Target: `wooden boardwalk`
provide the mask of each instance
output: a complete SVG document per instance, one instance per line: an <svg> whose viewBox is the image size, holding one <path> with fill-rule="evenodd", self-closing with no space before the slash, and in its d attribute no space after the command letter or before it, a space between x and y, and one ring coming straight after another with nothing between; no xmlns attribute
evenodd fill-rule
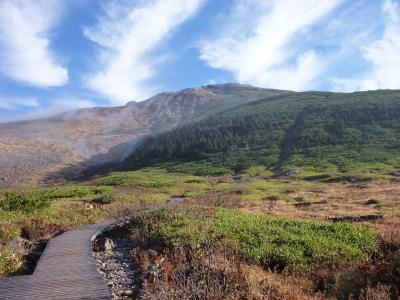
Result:
<svg viewBox="0 0 400 300"><path fill-rule="evenodd" d="M0 279L0 300L49 300L92 299L111 299L111 295L103 278L97 270L96 263L93 254L92 241L104 231L112 228L119 223L115 220L68 231L50 240L45 249L32 275L10 277L6 278ZM152 205L146 207L137 213L142 213L175 206L184 199L178 196L170 199L167 203Z"/></svg>
<svg viewBox="0 0 400 300"><path fill-rule="evenodd" d="M97 270L95 260L92 253L92 241L93 237L98 235L102 230L116 222L114 221L91 225L83 228L71 230L56 237L49 242L38 263L33 274L24 276L19 276L0 279L0 299L4 300L25 299L33 300L40 299L111 299L111 295L103 278Z"/></svg>

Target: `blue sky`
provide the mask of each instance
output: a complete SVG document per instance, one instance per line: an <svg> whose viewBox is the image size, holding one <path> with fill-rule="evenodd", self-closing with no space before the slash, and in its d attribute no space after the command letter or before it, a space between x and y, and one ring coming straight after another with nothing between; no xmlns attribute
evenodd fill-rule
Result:
<svg viewBox="0 0 400 300"><path fill-rule="evenodd" d="M299 91L312 90L347 91L400 88L400 0L150 0L106 0L102 1L82 0L0 0L0 122L42 117L63 111L82 107L122 105L129 101L141 101L159 92L213 83L236 82L263 87L287 89Z"/></svg>

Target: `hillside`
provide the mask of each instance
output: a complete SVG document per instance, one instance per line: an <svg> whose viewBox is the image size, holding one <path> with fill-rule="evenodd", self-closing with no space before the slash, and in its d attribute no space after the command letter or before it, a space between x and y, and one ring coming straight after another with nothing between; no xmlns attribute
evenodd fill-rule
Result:
<svg viewBox="0 0 400 300"><path fill-rule="evenodd" d="M237 172L252 166L263 165L276 174L290 173L305 178L318 178L328 180L342 178L343 174L350 176L356 175L366 179L370 176L396 174L396 169L400 167L399 153L400 149L400 91L382 90L352 93L304 92L278 96L249 103L220 113L196 123L186 125L148 138L125 160L124 169L135 169L146 166L165 166L168 170L200 174L220 174Z"/></svg>
<svg viewBox="0 0 400 300"><path fill-rule="evenodd" d="M135 141L137 148L122 165L136 170L112 172L76 182L36 187L0 188L0 276L27 275L44 269L42 260L34 272L35 262L48 241L63 231L112 219L125 220L120 226L111 226L91 244L99 273L115 299L136 298L151 299L160 295L166 299L351 299L398 299L400 283L400 206L400 178L393 177L398 167L400 96L399 91L381 91L346 94L311 92L280 95L247 102L228 90L245 88L240 86L220 86L226 95L214 101L202 102L193 110L194 94L204 93L206 88L188 90L172 95L166 106L157 99L146 103L154 109L149 115L134 115L135 120L144 136L149 132L159 132L144 139ZM111 127L117 124L131 124L113 109L85 109L47 120L58 124L60 133L72 119L82 122L74 130L84 136L87 123L99 134L86 137L94 142L101 141L107 129L116 136L134 134L133 127ZM37 157L48 159L44 155L64 145L67 154L74 139L65 133L60 143ZM53 137L40 121L29 123L36 126L36 137ZM73 253L91 253L78 248L81 243L74 243L70 254L61 258L74 262ZM74 273L74 280L86 280L87 274ZM5 279L4 292L9 290L9 279ZM106 125L105 120L111 120L111 116L121 117ZM353 183L371 178L375 181ZM125 150L136 147L127 143ZM136 108L144 104L129 104ZM49 244L60 242L59 237ZM199 176L186 173L205 174ZM178 126L171 130L162 129Z"/></svg>
<svg viewBox="0 0 400 300"><path fill-rule="evenodd" d="M264 89L235 84L212 85L175 92L162 93L142 102L130 102L124 106L83 109L62 114L45 119L5 124L0 124L0 187L11 186L23 184L34 184L46 178L62 177L69 174L75 175L85 168L101 164L119 161L128 155L139 139L148 134L161 131L182 124L203 118L234 106L266 97L287 93L286 91Z"/></svg>

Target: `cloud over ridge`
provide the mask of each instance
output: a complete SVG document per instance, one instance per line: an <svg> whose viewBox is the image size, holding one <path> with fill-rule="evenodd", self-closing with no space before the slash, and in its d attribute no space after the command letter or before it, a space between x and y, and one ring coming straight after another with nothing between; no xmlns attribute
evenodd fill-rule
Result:
<svg viewBox="0 0 400 300"><path fill-rule="evenodd" d="M86 84L92 90L110 98L115 104L124 103L128 100L143 98L149 96L146 87L146 81L156 73L154 66L160 60L160 53L157 57L150 55L160 43L171 34L171 31L190 17L200 8L203 0L153 0L151 1L133 1L109 2L104 5L103 10L104 14L100 16L96 25L84 29L85 36L99 46L96 62L100 67L93 73L86 76Z"/></svg>

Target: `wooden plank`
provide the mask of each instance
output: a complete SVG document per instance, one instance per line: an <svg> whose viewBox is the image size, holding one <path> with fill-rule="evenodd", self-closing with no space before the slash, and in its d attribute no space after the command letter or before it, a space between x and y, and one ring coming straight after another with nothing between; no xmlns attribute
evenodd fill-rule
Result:
<svg viewBox="0 0 400 300"><path fill-rule="evenodd" d="M93 237L116 221L110 221L104 223L92 225L82 228L69 231L51 240L43 253L33 274L28 276L20 276L0 279L0 298L5 300L24 299L100 299L111 299L110 293L103 278L99 273L96 267L95 260L92 251L92 242Z"/></svg>
<svg viewBox="0 0 400 300"><path fill-rule="evenodd" d="M103 278L97 270L96 263L92 251L92 240L106 230L117 224L117 221L113 220L104 223L91 225L81 228L68 231L50 240L37 265L33 274L28 276L20 276L0 279L0 300L34 300L39 299L43 300L96 299L100 300L105 299L111 299L111 295ZM184 199L180 197L173 197L165 204L148 206L138 213L148 212L160 209L172 207Z"/></svg>

